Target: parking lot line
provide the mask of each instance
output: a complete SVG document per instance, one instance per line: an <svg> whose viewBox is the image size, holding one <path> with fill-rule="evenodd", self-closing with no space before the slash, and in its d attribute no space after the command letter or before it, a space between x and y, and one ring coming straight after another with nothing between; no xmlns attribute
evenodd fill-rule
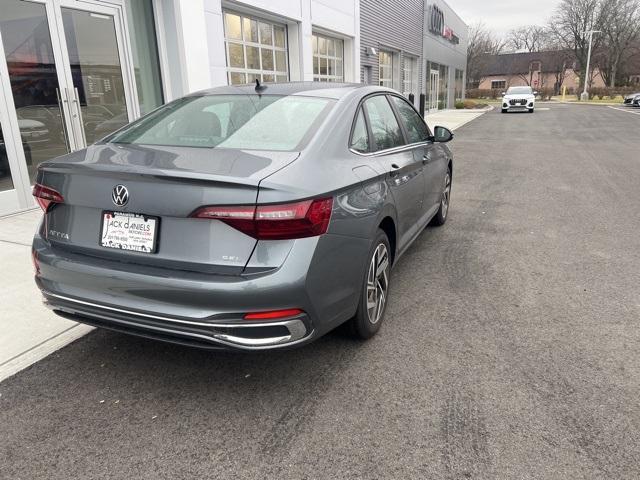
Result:
<svg viewBox="0 0 640 480"><path fill-rule="evenodd" d="M628 113L636 115L640 115L640 111L631 111L627 109L618 107L609 106L609 108L616 110L622 111Z"/></svg>

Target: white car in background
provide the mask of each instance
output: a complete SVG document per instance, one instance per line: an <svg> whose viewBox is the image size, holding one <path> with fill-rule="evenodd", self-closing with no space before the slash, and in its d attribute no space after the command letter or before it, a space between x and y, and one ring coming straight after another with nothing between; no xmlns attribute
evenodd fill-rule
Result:
<svg viewBox="0 0 640 480"><path fill-rule="evenodd" d="M510 111L527 111L530 113L534 113L535 107L535 101L537 92L534 92L532 88L528 86L519 86L517 87L510 87L505 94L503 92L502 105L502 113L506 113Z"/></svg>
<svg viewBox="0 0 640 480"><path fill-rule="evenodd" d="M624 104L626 105L640 107L640 92L636 93L633 93L624 97Z"/></svg>

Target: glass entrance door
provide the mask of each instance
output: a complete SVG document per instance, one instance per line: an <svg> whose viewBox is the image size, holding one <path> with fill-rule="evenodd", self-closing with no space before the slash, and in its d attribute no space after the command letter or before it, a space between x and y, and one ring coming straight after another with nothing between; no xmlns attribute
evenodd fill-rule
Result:
<svg viewBox="0 0 640 480"><path fill-rule="evenodd" d="M124 30L122 7L112 6L89 0L2 0L0 11L0 51L4 64L0 70L0 97L7 99L0 106L3 136L0 151L0 213L5 213L8 204L6 192L13 192L13 202L24 208L33 205L29 187L34 183L38 165L44 161L86 147L131 121L138 113L133 75L124 67ZM2 74L6 65L6 77Z"/></svg>
<svg viewBox="0 0 640 480"><path fill-rule="evenodd" d="M438 107L439 81L439 70L430 70L430 79L429 86L430 84L429 93L429 111L437 111Z"/></svg>
<svg viewBox="0 0 640 480"><path fill-rule="evenodd" d="M78 147L89 145L127 124L130 118L129 105L125 77L120 58L121 54L117 21L117 12L111 9L92 5L90 9L64 6L60 9L64 35L63 52L69 83L67 94L72 106L75 131L79 139ZM76 2L67 2L61 5L76 5Z"/></svg>
<svg viewBox="0 0 640 480"><path fill-rule="evenodd" d="M12 185L22 194L21 204L27 200L24 192L33 181L38 165L43 161L69 152L73 143L67 134L69 126L68 113L61 99L61 86L64 82L57 65L51 28L51 17L45 3L36 1L4 0L0 18L0 30L8 77L8 82L3 83L5 100L2 115L5 119L3 141L3 148L6 164L12 164ZM2 191L9 186L5 181Z"/></svg>

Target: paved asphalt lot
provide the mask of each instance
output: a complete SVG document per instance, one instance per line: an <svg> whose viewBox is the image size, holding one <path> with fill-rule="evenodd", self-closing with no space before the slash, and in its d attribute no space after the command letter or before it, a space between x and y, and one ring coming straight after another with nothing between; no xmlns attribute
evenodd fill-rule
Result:
<svg viewBox="0 0 640 480"><path fill-rule="evenodd" d="M452 146L456 155L453 202L449 222L443 229L427 229L394 270L391 301L383 331L369 343L357 343L337 332L302 350L255 355L220 354L166 345L98 330L0 385L0 477L10 479L61 478L234 478L633 479L640 478L640 189L639 116L608 108L554 104L532 115L491 112L459 130Z"/></svg>

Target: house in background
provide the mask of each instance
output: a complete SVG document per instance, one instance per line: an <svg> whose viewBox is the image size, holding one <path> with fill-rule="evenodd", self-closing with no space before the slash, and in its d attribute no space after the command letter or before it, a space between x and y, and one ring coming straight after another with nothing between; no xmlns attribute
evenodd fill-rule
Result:
<svg viewBox="0 0 640 480"><path fill-rule="evenodd" d="M579 88L579 79L576 69L576 60L571 51L556 51L513 53L484 56L481 68L481 77L477 88L484 89L498 89L503 90L513 86L530 86L536 89L551 89L557 94L561 92L564 86L569 91ZM604 87L605 83L597 68L593 68L591 74L591 87Z"/></svg>

